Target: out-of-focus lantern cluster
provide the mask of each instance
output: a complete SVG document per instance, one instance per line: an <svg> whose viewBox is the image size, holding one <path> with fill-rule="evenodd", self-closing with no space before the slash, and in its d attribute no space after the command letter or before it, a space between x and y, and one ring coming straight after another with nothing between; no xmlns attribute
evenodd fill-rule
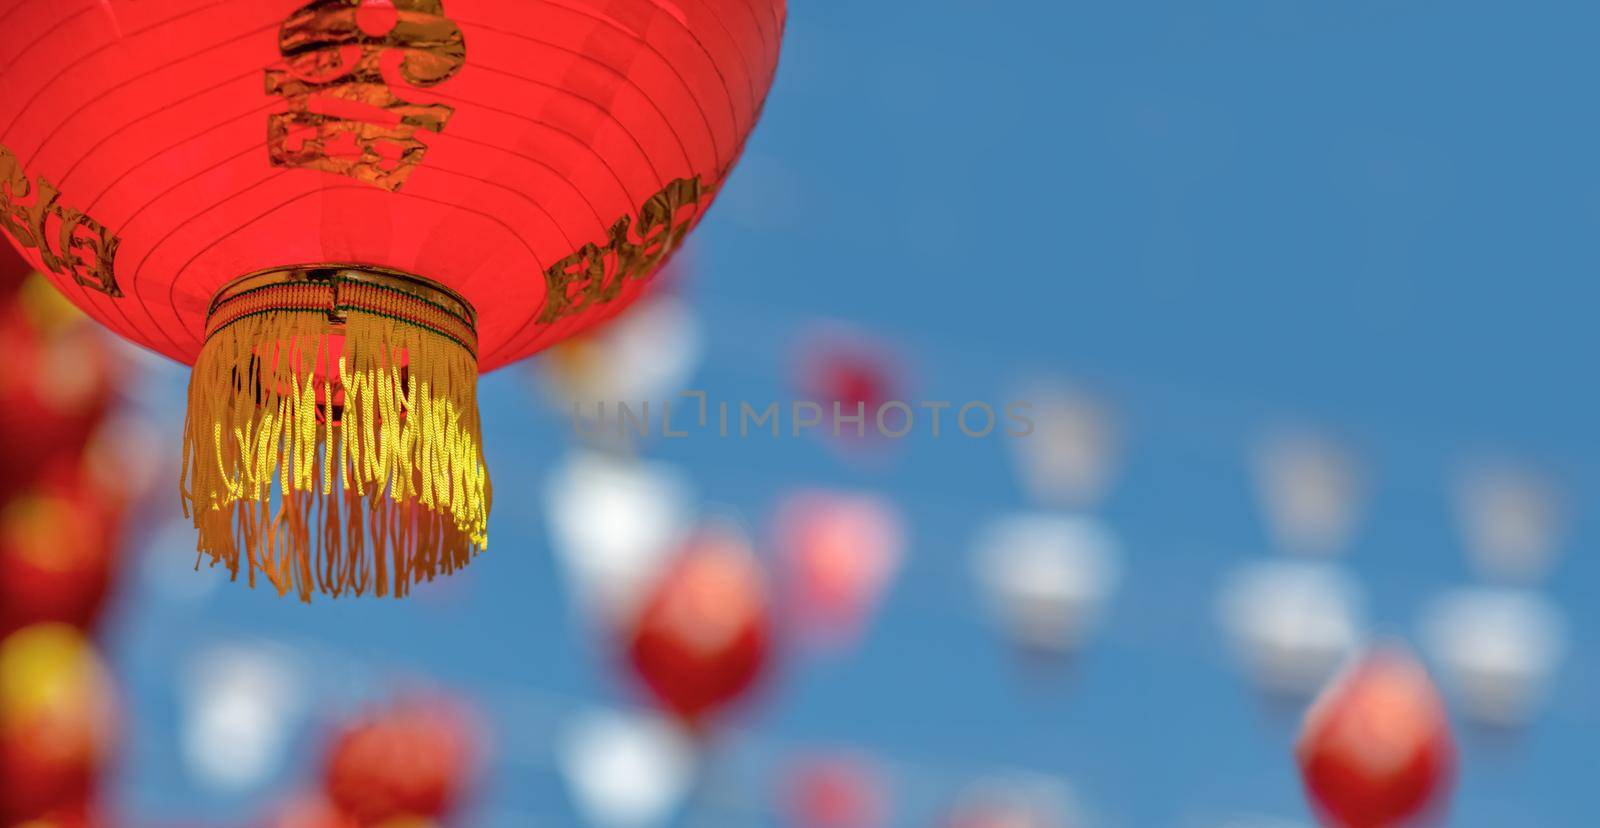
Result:
<svg viewBox="0 0 1600 828"><path fill-rule="evenodd" d="M126 509L140 494L129 482L139 480L139 468L114 452L108 454L97 435L120 422L112 418L119 380L127 372L105 338L40 276L30 273L7 251L0 251L0 348L6 363L0 374L0 455L6 459L0 477L0 824L96 825L108 820L101 801L101 779L116 751L116 693L92 639L121 566L119 548Z"/></svg>

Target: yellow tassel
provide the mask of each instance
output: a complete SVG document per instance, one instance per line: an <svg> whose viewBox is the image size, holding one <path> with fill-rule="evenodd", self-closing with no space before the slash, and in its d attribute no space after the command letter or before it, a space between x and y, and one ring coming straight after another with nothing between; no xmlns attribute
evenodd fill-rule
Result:
<svg viewBox="0 0 1600 828"><path fill-rule="evenodd" d="M199 534L198 551L238 576L243 558L252 586L259 570L282 595L292 590L308 602L313 593L404 596L412 585L458 569L486 547L491 488L483 459L476 396L477 365L469 342L414 320L438 309L403 293L357 283L295 284L277 285L250 298L256 307L212 313L211 331L191 375L181 488L182 501ZM343 336L342 354L334 358L330 334Z"/></svg>

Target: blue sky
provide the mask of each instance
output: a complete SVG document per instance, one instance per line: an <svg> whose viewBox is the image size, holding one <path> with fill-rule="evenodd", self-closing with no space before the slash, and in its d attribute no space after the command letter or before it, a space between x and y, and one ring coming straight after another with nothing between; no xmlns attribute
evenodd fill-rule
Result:
<svg viewBox="0 0 1600 828"><path fill-rule="evenodd" d="M1371 500L1346 562L1367 587L1378 632L1411 637L1425 600L1471 580L1448 501L1448 473L1476 451L1510 451L1552 470L1567 488L1572 520L1549 592L1572 622L1572 648L1546 715L1509 743L1463 733L1463 771L1450 825L1585 826L1596 813L1587 789L1600 730L1600 565L1595 558L1599 396L1592 380L1600 202L1600 104L1592 93L1600 6L1575 2L1241 0L1017 3L897 2L794 4L778 82L742 165L694 242L687 295L703 315L711 350L695 384L725 398L788 399L791 349L816 319L838 318L895 342L909 359L912 394L931 399L1003 399L1016 376L1056 372L1101 390L1125 416L1125 464L1101 514L1123 539L1129 566L1102 637L1070 671L1031 677L986 624L971 572L968 543L985 518L1027 505L999 441L913 439L883 468L847 463L815 441L685 440L656 446L652 455L683 465L713 508L762 527L778 495L798 485L834 485L883 491L901 504L913 526L911 558L863 647L841 659L786 659L760 701L740 715L720 773L747 789L772 757L807 746L856 748L903 766L903 824L926 824L954 783L1010 768L1064 775L1093 811L1119 826L1208 826L1233 813L1307 820L1289 754L1293 717L1264 708L1229 662L1213 617L1217 586L1234 567L1270 554L1245 461L1261 428L1286 420L1321 424L1357 444L1373 471ZM162 817L239 815L265 799L204 796L184 774L172 743L183 658L207 642L267 638L301 650L320 672L319 703L348 704L397 676L422 675L482 700L508 741L485 794L483 824L569 824L574 817L549 763L550 724L590 700L624 704L634 697L572 619L538 513L541 481L571 441L521 366L487 377L482 388L496 497L492 550L446 591L418 602L299 605L237 584L175 602L150 571L191 565L184 549L159 548L122 603L112 645L137 715L122 794L142 812ZM183 378L161 373L176 400Z"/></svg>

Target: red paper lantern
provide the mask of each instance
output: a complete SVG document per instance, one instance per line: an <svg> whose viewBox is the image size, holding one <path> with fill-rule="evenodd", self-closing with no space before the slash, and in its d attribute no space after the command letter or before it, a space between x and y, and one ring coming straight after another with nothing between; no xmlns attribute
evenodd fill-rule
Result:
<svg viewBox="0 0 1600 828"><path fill-rule="evenodd" d="M447 702L408 700L371 713L348 725L336 736L327 759L324 784L331 803L361 826L378 826L401 820L441 820L450 816L460 804L471 783L477 752L470 716Z"/></svg>
<svg viewBox="0 0 1600 828"><path fill-rule="evenodd" d="M634 668L658 702L692 728L702 728L707 717L744 694L759 676L769 657L770 611L762 574L745 538L729 529L704 530L690 541L652 589L633 627L627 650Z"/></svg>
<svg viewBox="0 0 1600 828"><path fill-rule="evenodd" d="M56 815L84 813L93 795L96 777L110 755L115 735L115 702L109 675L83 633L63 624L46 624L25 628L0 640L0 824L11 825Z"/></svg>
<svg viewBox="0 0 1600 828"><path fill-rule="evenodd" d="M63 0L7 4L0 64L7 67L0 107L0 226L33 264L94 318L135 342L193 365L183 487L204 551L237 571L243 558L282 591L404 593L409 585L463 565L485 545L490 489L480 447L475 377L572 335L624 308L679 246L718 192L756 121L774 73L786 15L785 0L611 0L579 3L512 0Z"/></svg>
<svg viewBox="0 0 1600 828"><path fill-rule="evenodd" d="M1392 828L1425 816L1449 788L1454 770L1454 746L1442 701L1424 667L1405 651L1396 649L1372 652L1328 685L1307 714L1296 750L1305 784L1326 823L1341 828Z"/></svg>

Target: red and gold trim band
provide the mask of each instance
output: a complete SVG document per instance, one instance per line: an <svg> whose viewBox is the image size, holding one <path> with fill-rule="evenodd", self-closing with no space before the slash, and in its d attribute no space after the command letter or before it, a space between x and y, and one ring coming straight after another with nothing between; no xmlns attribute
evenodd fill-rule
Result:
<svg viewBox="0 0 1600 828"><path fill-rule="evenodd" d="M368 268L309 268L268 272L239 280L217 296L208 313L205 340L243 319L274 313L324 314L333 326L346 322L350 314L367 314L410 325L449 339L477 357L476 317L469 305L449 291L419 277Z"/></svg>

